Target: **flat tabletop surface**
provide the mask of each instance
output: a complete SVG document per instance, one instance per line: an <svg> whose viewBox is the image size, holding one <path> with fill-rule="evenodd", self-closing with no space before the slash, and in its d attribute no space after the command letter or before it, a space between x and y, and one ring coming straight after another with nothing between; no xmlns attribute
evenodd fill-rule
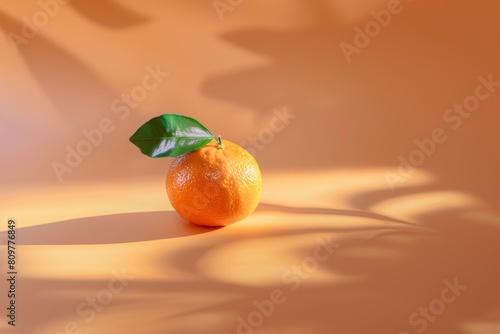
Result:
<svg viewBox="0 0 500 334"><path fill-rule="evenodd" d="M449 189L431 190L431 175L420 173L400 193L388 191L381 169L340 170L265 174L263 199L256 212L243 221L224 228L205 228L183 222L169 205L161 180L73 185L56 191L49 187L22 191L23 197L13 192L5 205L16 214L19 270L18 327L5 329L7 333L58 333L68 328L80 328L83 333L126 333L139 331L145 333L245 333L245 325L257 333L371 333L405 333L428 327L428 333L494 333L474 328L495 328L498 317L498 271L495 256L500 250L498 229L500 218L478 199L464 192Z"/></svg>

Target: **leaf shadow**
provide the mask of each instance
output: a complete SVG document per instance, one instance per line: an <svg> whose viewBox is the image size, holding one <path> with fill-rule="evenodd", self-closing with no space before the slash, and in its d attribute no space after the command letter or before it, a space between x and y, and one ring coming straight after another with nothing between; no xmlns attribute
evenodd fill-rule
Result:
<svg viewBox="0 0 500 334"><path fill-rule="evenodd" d="M17 51L26 64L40 88L52 102L60 116L73 128L79 130L83 127L93 123L109 110L110 104L117 95L97 74L71 53L46 38L40 33L17 45ZM0 27L10 33L16 33L22 36L22 23L0 11Z"/></svg>
<svg viewBox="0 0 500 334"><path fill-rule="evenodd" d="M111 0L71 0L70 5L86 18L97 24L113 29L126 28L147 22L149 19L122 6L117 1Z"/></svg>
<svg viewBox="0 0 500 334"><path fill-rule="evenodd" d="M420 229L424 229L421 225L410 222L405 221L380 214L368 211L361 210L341 209L326 208L312 207L297 207L282 205L268 203L260 203L256 210L259 211L275 211L294 214L308 214L331 215L343 216L358 217L368 218L376 220L385 221L401 224L413 226Z"/></svg>

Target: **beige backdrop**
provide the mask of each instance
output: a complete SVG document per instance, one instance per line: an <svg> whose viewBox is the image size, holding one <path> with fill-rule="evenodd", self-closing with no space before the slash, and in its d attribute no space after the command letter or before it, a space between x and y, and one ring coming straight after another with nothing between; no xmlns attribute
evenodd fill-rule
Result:
<svg viewBox="0 0 500 334"><path fill-rule="evenodd" d="M17 327L7 325L6 246L1 251L2 332L28 334L69 333L336 333L464 333L483 334L500 333L500 273L496 258L500 250L498 123L500 102L499 2L494 1L348 0L246 0L146 1L118 0L3 0L0 4L0 124L2 161L0 167L0 238L7 243L7 220L14 219L17 227ZM264 177L263 200L256 212L241 223L214 231L182 222L168 202L163 183L171 159L147 159L127 139L146 120L163 113L178 113L193 117L224 138L238 143L256 155ZM108 284L122 270L128 275L121 290ZM88 298L97 300L93 309Z"/></svg>

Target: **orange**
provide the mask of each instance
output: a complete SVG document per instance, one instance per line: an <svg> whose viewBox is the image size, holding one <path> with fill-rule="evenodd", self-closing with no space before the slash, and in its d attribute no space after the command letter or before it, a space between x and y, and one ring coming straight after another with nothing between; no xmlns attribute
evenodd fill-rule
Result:
<svg viewBox="0 0 500 334"><path fill-rule="evenodd" d="M166 187L169 199L174 208L182 218L195 224L209 226L224 226L234 223L243 219L255 210L261 198L262 182L260 170L254 157L241 147L229 141L222 140L220 146L215 140L200 149L182 155L175 158L167 174Z"/></svg>

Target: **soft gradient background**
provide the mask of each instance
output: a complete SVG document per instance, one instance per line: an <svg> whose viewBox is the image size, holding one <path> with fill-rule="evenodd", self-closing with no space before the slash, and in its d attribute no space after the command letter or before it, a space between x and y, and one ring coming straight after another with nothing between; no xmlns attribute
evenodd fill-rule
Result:
<svg viewBox="0 0 500 334"><path fill-rule="evenodd" d="M354 27L364 28L373 18L371 12L386 9L389 1L373 0L261 0L233 1L221 20L211 0L95 0L74 0L54 7L54 1L4 0L0 4L0 151L0 238L5 246L8 218L17 221L18 318L16 327L6 326L6 247L2 245L0 262L1 332L22 334L99 333L189 334L193 333L380 334L418 333L424 326L410 322L413 313L435 304L447 282L457 281L468 288L427 323L423 333L470 334L500 334L500 283L499 150L500 90L493 92L455 131L442 118L446 110L474 93L480 75L500 82L500 30L498 1L401 1L402 10L348 64L339 46L343 42L354 44ZM164 112L184 114L195 118L224 138L254 149L248 142L270 127L277 109L295 115L283 129L259 144L256 156L264 176L264 194L258 210L244 221L222 229L208 229L184 223L172 209L165 194L164 181L171 159L146 159L127 139L145 121ZM392 189L386 180L387 172L398 173L399 155L407 159L417 147L414 141L428 138L436 127L444 129L448 137L420 166ZM109 119L114 129L82 161L59 179L53 169L54 161L65 163L67 145L74 149L85 137L81 131L98 128L103 119ZM127 114L113 112L114 101L141 84L150 67L170 74ZM77 312L78 306L106 290L114 272L123 272L134 278L90 319ZM247 319L258 310L253 302L268 299L274 288L282 290L287 300L251 329L238 329L240 319ZM297 290L285 279L293 268L308 266L320 239L332 239L340 247L300 278ZM35 15L44 24L17 49L11 41ZM42 5L52 9L54 16L43 22Z"/></svg>

